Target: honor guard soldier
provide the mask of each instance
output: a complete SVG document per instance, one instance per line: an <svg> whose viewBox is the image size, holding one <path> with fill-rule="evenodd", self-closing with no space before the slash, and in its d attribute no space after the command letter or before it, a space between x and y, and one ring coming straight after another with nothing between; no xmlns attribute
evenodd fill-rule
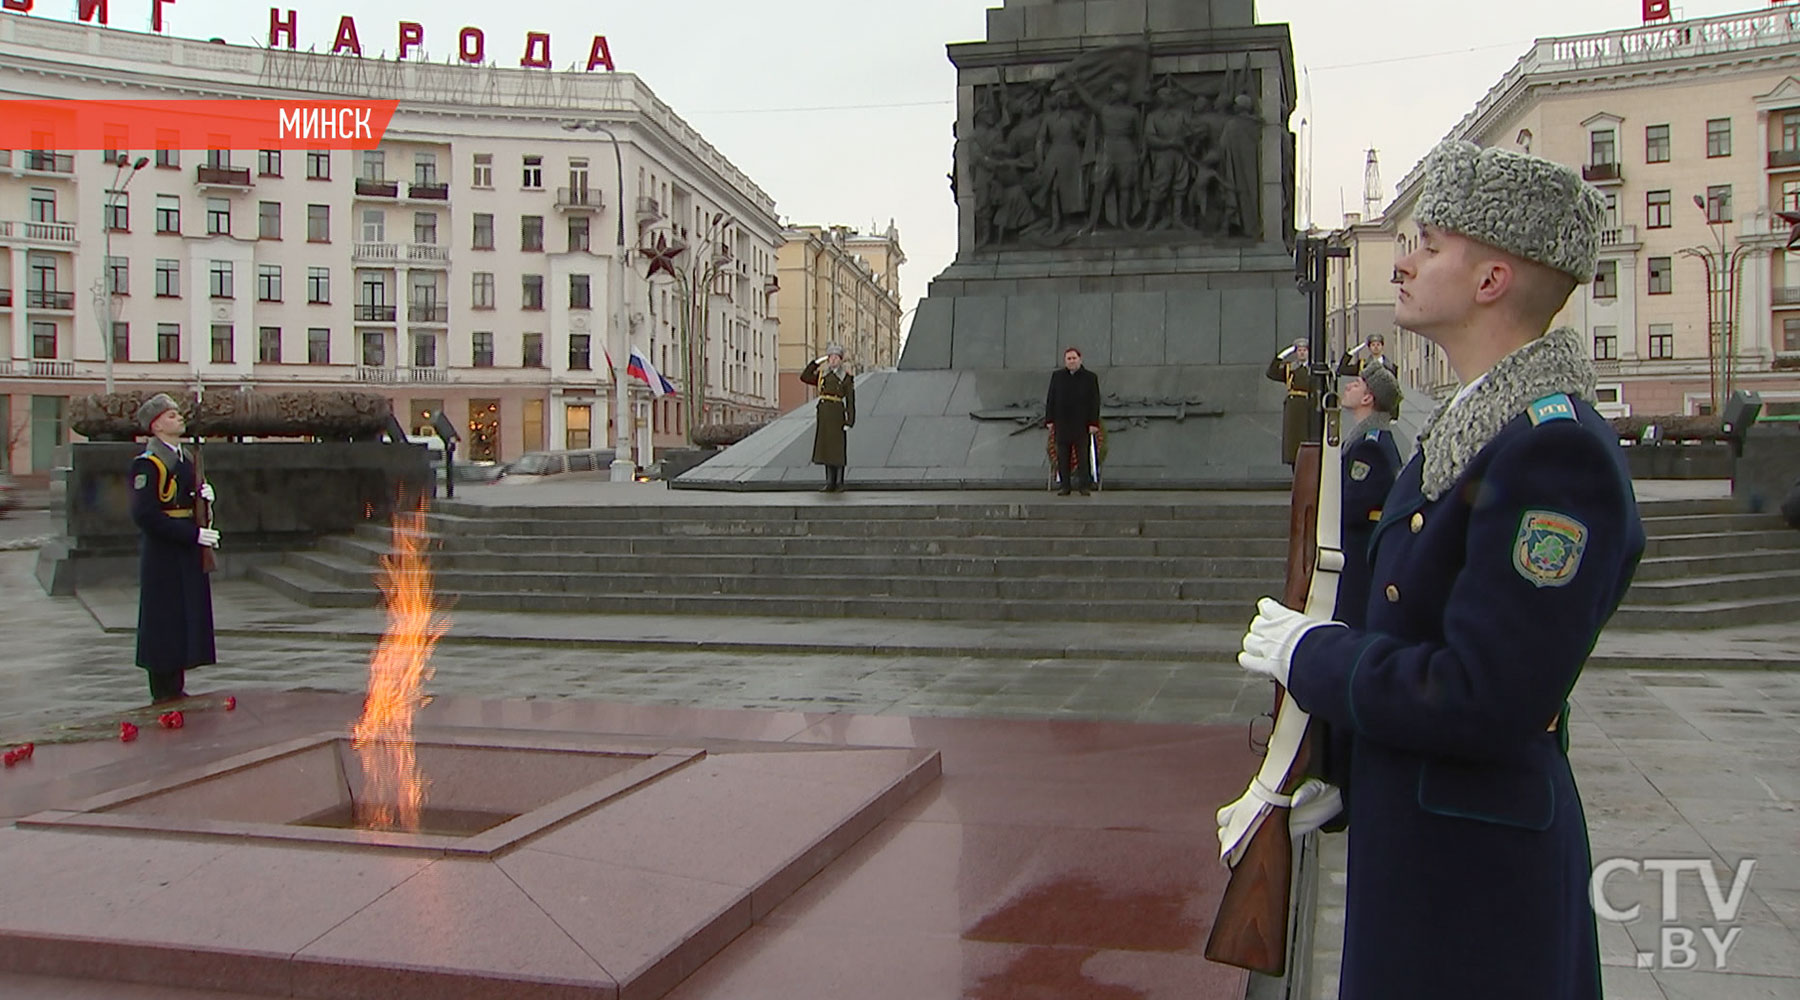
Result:
<svg viewBox="0 0 1800 1000"><path fill-rule="evenodd" d="M1382 515L1384 502L1402 467L1401 456L1391 427L1392 415L1402 396L1397 380L1387 366L1371 365L1359 376L1346 379L1340 387L1340 402L1349 428L1341 437L1342 488L1341 541L1345 564L1340 576L1336 618L1354 626L1361 624L1369 592L1368 544Z"/></svg>
<svg viewBox="0 0 1800 1000"><path fill-rule="evenodd" d="M140 600L136 650L136 664L147 672L152 702L161 703L185 698L184 671L215 662L213 614L209 580L202 566L202 548L217 547L219 532L198 526L195 519L197 497L212 502L212 486L198 481L193 460L179 445L186 424L177 403L166 394L157 394L141 404L136 415L139 425L152 435L143 452L133 460L129 474L132 519L140 531Z"/></svg>
<svg viewBox="0 0 1800 1000"><path fill-rule="evenodd" d="M828 344L826 356L810 361L800 375L801 382L818 387L813 462L825 467L826 484L822 492L842 492L847 461L847 430L855 424L855 396L853 375L844 367L844 349L840 344Z"/></svg>
<svg viewBox="0 0 1800 1000"><path fill-rule="evenodd" d="M1313 379L1309 366L1309 342L1304 338L1298 340L1271 361L1265 374L1268 379L1285 385L1287 390L1283 408L1281 452L1284 464L1293 466L1300 445L1306 440L1313 417L1313 405L1311 397Z"/></svg>
<svg viewBox="0 0 1800 1000"><path fill-rule="evenodd" d="M1452 141L1428 155L1416 212L1421 240L1395 267L1396 323L1439 345L1465 386L1422 428L1418 449L1387 498L1370 544L1370 597L1360 625L1317 621L1265 599L1243 642L1240 665L1279 681L1337 747L1328 780L1341 785L1348 824L1347 900L1340 996L1344 1000L1599 1000L1601 984L1586 821L1567 757L1568 697L1595 642L1630 583L1646 541L1616 433L1592 406L1595 372L1584 336L1568 327L1545 332L1574 289L1594 276L1604 201L1573 169L1525 154Z"/></svg>

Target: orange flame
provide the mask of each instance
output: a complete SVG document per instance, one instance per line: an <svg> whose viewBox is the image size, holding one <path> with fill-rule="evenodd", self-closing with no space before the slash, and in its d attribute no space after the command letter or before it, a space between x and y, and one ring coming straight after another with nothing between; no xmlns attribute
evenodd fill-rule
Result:
<svg viewBox="0 0 1800 1000"><path fill-rule="evenodd" d="M365 777L364 792L357 805L355 824L361 828L418 831L427 783L418 772L413 737L413 714L428 701L422 687L433 673L429 663L432 648L449 627L448 620L438 616L429 562L423 553L426 537L424 510L394 515L391 552L381 558L380 584L388 617L387 629L371 657L369 686L363 715L352 730L353 746L360 753Z"/></svg>

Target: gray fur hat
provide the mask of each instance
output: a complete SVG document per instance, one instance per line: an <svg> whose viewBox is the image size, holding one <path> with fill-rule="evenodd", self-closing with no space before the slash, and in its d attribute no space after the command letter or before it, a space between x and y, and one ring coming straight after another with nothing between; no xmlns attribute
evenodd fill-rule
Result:
<svg viewBox="0 0 1800 1000"><path fill-rule="evenodd" d="M158 416L165 412L180 409L180 405L166 393L157 393L140 404L135 415L137 423L146 431L150 430L152 424Z"/></svg>
<svg viewBox="0 0 1800 1000"><path fill-rule="evenodd" d="M1375 407L1391 416L1399 403L1403 398L1403 393L1393 372L1386 365L1372 364L1365 367L1360 377L1371 394Z"/></svg>
<svg viewBox="0 0 1800 1000"><path fill-rule="evenodd" d="M1579 283L1591 282L1595 274L1604 204L1601 195L1572 168L1536 156L1498 148L1482 148L1470 142L1449 140L1439 144L1426 158L1423 186L1415 216L1420 223L1448 230L1568 274Z"/></svg>
<svg viewBox="0 0 1800 1000"><path fill-rule="evenodd" d="M826 346L825 352L828 356L834 354L842 357L846 354L843 345L836 343L831 343Z"/></svg>

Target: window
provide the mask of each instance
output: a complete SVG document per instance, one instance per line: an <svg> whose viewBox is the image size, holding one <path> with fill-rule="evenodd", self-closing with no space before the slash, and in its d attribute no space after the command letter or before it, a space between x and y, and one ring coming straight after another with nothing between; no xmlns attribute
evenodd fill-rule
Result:
<svg viewBox="0 0 1800 1000"><path fill-rule="evenodd" d="M161 233L180 234L180 205L178 196L158 194L156 202L156 232Z"/></svg>
<svg viewBox="0 0 1800 1000"><path fill-rule="evenodd" d="M543 251L543 216L526 215L521 217L521 251Z"/></svg>
<svg viewBox="0 0 1800 1000"><path fill-rule="evenodd" d="M1668 228L1672 225L1671 206L1671 192L1667 190L1646 192L1646 228Z"/></svg>
<svg viewBox="0 0 1800 1000"><path fill-rule="evenodd" d="M268 264L258 264L257 284L258 300L264 302L279 302L283 301L282 278L282 269L280 265Z"/></svg>
<svg viewBox="0 0 1800 1000"><path fill-rule="evenodd" d="M232 261L212 260L209 265L209 290L211 298L220 299L234 299L234 270Z"/></svg>
<svg viewBox="0 0 1800 1000"><path fill-rule="evenodd" d="M212 324L210 337L211 359L214 364L232 364L234 357L234 344L233 327L228 324Z"/></svg>
<svg viewBox="0 0 1800 1000"><path fill-rule="evenodd" d="M1590 132L1590 166L1611 165L1617 163L1616 136L1614 131L1609 129Z"/></svg>
<svg viewBox="0 0 1800 1000"><path fill-rule="evenodd" d="M129 295L129 258L122 256L108 256L106 260L106 266L109 292L116 295Z"/></svg>
<svg viewBox="0 0 1800 1000"><path fill-rule="evenodd" d="M1800 181L1783 181L1781 191L1781 208L1785 211L1800 211Z"/></svg>
<svg viewBox="0 0 1800 1000"><path fill-rule="evenodd" d="M120 232L129 232L128 192L108 190L106 196L104 224L107 229Z"/></svg>
<svg viewBox="0 0 1800 1000"><path fill-rule="evenodd" d="M330 291L330 269L325 267L308 267L308 303L313 304L329 304L331 300Z"/></svg>
<svg viewBox="0 0 1800 1000"><path fill-rule="evenodd" d="M475 213L473 217L473 249L494 249L494 216L490 213Z"/></svg>
<svg viewBox="0 0 1800 1000"><path fill-rule="evenodd" d="M1617 328L1613 326L1596 326L1594 330L1593 359L1597 361L1609 361L1618 359L1618 347Z"/></svg>
<svg viewBox="0 0 1800 1000"><path fill-rule="evenodd" d="M590 334L571 334L569 341L569 369L574 370L587 370L591 369L590 356Z"/></svg>
<svg viewBox="0 0 1800 1000"><path fill-rule="evenodd" d="M1648 262L1648 294L1670 294L1672 290L1672 257L1649 257Z"/></svg>
<svg viewBox="0 0 1800 1000"><path fill-rule="evenodd" d="M180 298L180 262L176 259L158 259L156 263L155 291L156 297Z"/></svg>
<svg viewBox="0 0 1800 1000"><path fill-rule="evenodd" d="M364 209L361 226L361 238L364 243L385 243L385 211L377 208Z"/></svg>
<svg viewBox="0 0 1800 1000"><path fill-rule="evenodd" d="M385 151L377 149L373 150L363 150L361 154L359 178L374 181L381 181L385 179Z"/></svg>
<svg viewBox="0 0 1800 1000"><path fill-rule="evenodd" d="M522 345L522 366L528 368L544 368L543 351L543 335L539 333L528 332L523 334Z"/></svg>
<svg viewBox="0 0 1800 1000"><path fill-rule="evenodd" d="M1710 158L1729 157L1732 152L1732 139L1731 118L1708 120L1706 128L1706 155Z"/></svg>
<svg viewBox="0 0 1800 1000"><path fill-rule="evenodd" d="M31 325L32 347L32 357L36 359L55 359L57 355L57 325L51 321L33 321Z"/></svg>
<svg viewBox="0 0 1800 1000"><path fill-rule="evenodd" d="M491 153L477 153L473 155L472 176L472 186L478 188L493 188L493 169L492 162L493 158Z"/></svg>
<svg viewBox="0 0 1800 1000"><path fill-rule="evenodd" d="M1614 298L1618 295L1617 269L1618 260L1598 260L1592 294L1595 299Z"/></svg>
<svg viewBox="0 0 1800 1000"><path fill-rule="evenodd" d="M525 310L543 310L543 275L522 275L522 299L521 308Z"/></svg>
<svg viewBox="0 0 1800 1000"><path fill-rule="evenodd" d="M330 152L326 150L307 150L307 179L312 180L329 180L331 176L331 169Z"/></svg>
<svg viewBox="0 0 1800 1000"><path fill-rule="evenodd" d="M117 321L112 324L112 357L114 361L128 362L130 358L129 322Z"/></svg>
<svg viewBox="0 0 1800 1000"><path fill-rule="evenodd" d="M479 368L493 367L494 361L494 348L493 333L488 331L477 331L472 333L472 366Z"/></svg>
<svg viewBox="0 0 1800 1000"><path fill-rule="evenodd" d="M433 333L413 333L413 366L417 368L434 368L437 364L437 336Z"/></svg>
<svg viewBox="0 0 1800 1000"><path fill-rule="evenodd" d="M56 208L55 203L56 193L53 189L43 188L31 188L29 194L29 220L35 222L56 222Z"/></svg>
<svg viewBox="0 0 1800 1000"><path fill-rule="evenodd" d="M124 148L127 144L127 130L120 126L108 124L104 129L104 141L106 148L103 153L103 163L110 164L129 163L129 154Z"/></svg>
<svg viewBox="0 0 1800 1000"><path fill-rule="evenodd" d="M207 234L212 235L229 235L231 231L230 210L230 202L224 198L207 198Z"/></svg>
<svg viewBox="0 0 1800 1000"><path fill-rule="evenodd" d="M1649 359L1654 360L1672 359L1674 355L1673 345L1674 337L1673 324L1650 324L1649 329Z"/></svg>
<svg viewBox="0 0 1800 1000"><path fill-rule="evenodd" d="M472 307L478 309L493 309L495 297L495 275L490 272L475 272L472 276Z"/></svg>
<svg viewBox="0 0 1800 1000"><path fill-rule="evenodd" d="M413 241L417 244L430 246L437 244L437 212L415 212Z"/></svg>
<svg viewBox="0 0 1800 1000"><path fill-rule="evenodd" d="M259 328L259 341L258 356L259 362L267 364L281 364L282 356L281 327L264 326Z"/></svg>
<svg viewBox="0 0 1800 1000"><path fill-rule="evenodd" d="M566 448L573 450L591 448L592 406L587 404L570 404L565 407L566 421Z"/></svg>
<svg viewBox="0 0 1800 1000"><path fill-rule="evenodd" d="M159 323L157 330L157 362L181 362L181 331L179 323Z"/></svg>
<svg viewBox="0 0 1800 1000"><path fill-rule="evenodd" d="M569 275L569 308L585 310L591 308L590 293L590 276L585 274Z"/></svg>
<svg viewBox="0 0 1800 1000"><path fill-rule="evenodd" d="M1707 188L1705 207L1708 223L1727 223L1732 221L1732 185L1714 185Z"/></svg>
<svg viewBox="0 0 1800 1000"><path fill-rule="evenodd" d="M581 251L586 251L590 249L590 218L584 215L571 215L568 220L568 248L570 252Z"/></svg>
<svg viewBox="0 0 1800 1000"><path fill-rule="evenodd" d="M208 148L205 155L206 167L231 170L230 150L218 148ZM219 136L212 136L212 141L225 141Z"/></svg>
<svg viewBox="0 0 1800 1000"><path fill-rule="evenodd" d="M1670 126L1666 124L1645 126L1646 162L1651 163L1668 162L1670 158Z"/></svg>
<svg viewBox="0 0 1800 1000"><path fill-rule="evenodd" d="M160 148L155 151L154 165L159 168L179 169L180 164L180 154L178 149L168 148ZM179 137L174 134L159 130L158 137L158 146L165 146Z"/></svg>
<svg viewBox="0 0 1800 1000"><path fill-rule="evenodd" d="M522 188L535 190L542 188L542 157L537 155L523 155L522 160Z"/></svg>
<svg viewBox="0 0 1800 1000"><path fill-rule="evenodd" d="M308 328L308 364L322 365L330 363L330 328Z"/></svg>
<svg viewBox="0 0 1800 1000"><path fill-rule="evenodd" d="M1789 152L1800 152L1800 112L1790 111L1782 113L1781 124L1781 150Z"/></svg>
<svg viewBox="0 0 1800 1000"><path fill-rule="evenodd" d="M382 367L386 364L385 336L382 331L367 330L361 332L362 365L368 367Z"/></svg>
<svg viewBox="0 0 1800 1000"><path fill-rule="evenodd" d="M307 211L307 238L309 242L329 242L329 205L309 204Z"/></svg>
<svg viewBox="0 0 1800 1000"><path fill-rule="evenodd" d="M434 185L438 184L436 169L436 154L432 152L415 152L414 157L414 183L420 185Z"/></svg>
<svg viewBox="0 0 1800 1000"><path fill-rule="evenodd" d="M257 171L259 176L270 177L282 177L282 150L258 150Z"/></svg>
<svg viewBox="0 0 1800 1000"><path fill-rule="evenodd" d="M1788 318L1783 320L1783 325L1779 352L1784 353L1800 353L1800 318Z"/></svg>
<svg viewBox="0 0 1800 1000"><path fill-rule="evenodd" d="M281 207L279 202L260 201L258 212L258 236L262 239L277 240L281 239Z"/></svg>

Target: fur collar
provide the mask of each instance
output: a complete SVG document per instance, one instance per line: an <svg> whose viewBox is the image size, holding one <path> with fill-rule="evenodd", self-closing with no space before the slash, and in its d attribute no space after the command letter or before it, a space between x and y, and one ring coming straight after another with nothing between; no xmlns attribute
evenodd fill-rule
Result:
<svg viewBox="0 0 1800 1000"><path fill-rule="evenodd" d="M1368 432L1378 430L1392 431L1392 419L1385 411L1375 410L1367 418L1354 424L1349 430L1341 435L1341 451L1348 452L1355 443L1363 439Z"/></svg>
<svg viewBox="0 0 1800 1000"><path fill-rule="evenodd" d="M1561 327L1517 349L1499 361L1461 402L1438 409L1420 432L1419 447L1423 456L1422 491L1429 500L1439 500L1461 476L1475 456L1513 419L1537 399L1560 393L1592 400L1596 374L1582 338L1572 327Z"/></svg>

